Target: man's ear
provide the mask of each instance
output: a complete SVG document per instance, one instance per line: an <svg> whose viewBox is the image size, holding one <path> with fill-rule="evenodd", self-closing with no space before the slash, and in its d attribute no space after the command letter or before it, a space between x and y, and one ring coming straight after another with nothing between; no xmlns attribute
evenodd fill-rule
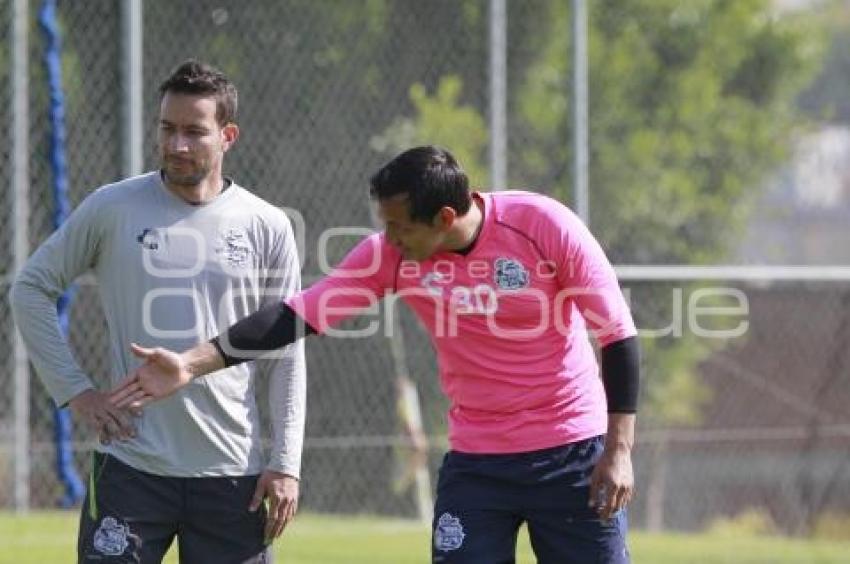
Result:
<svg viewBox="0 0 850 564"><path fill-rule="evenodd" d="M239 129L236 124L231 122L227 124L223 127L221 132L223 140L222 147L224 152L228 151L234 143L235 143L239 136Z"/></svg>
<svg viewBox="0 0 850 564"><path fill-rule="evenodd" d="M434 221L434 226L443 231L448 231L454 224L457 219L458 215L456 210L447 206L443 206L436 215Z"/></svg>

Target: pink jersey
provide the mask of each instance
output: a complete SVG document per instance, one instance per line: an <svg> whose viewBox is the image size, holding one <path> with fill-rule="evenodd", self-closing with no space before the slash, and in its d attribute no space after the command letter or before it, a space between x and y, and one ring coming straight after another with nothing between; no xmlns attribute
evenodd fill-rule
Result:
<svg viewBox="0 0 850 564"><path fill-rule="evenodd" d="M637 334L613 269L596 240L576 216L559 202L538 194L523 192L475 193L484 203L484 223L476 242L466 255L443 251L424 261L406 261L381 233L362 240L330 275L287 303L319 333L332 332L340 321L365 309L374 315L378 299L395 294L409 305L428 330L437 353L442 388L450 400L449 439L453 450L472 453L513 453L547 448L606 433L607 421L606 399L587 329L589 325L602 346Z"/></svg>

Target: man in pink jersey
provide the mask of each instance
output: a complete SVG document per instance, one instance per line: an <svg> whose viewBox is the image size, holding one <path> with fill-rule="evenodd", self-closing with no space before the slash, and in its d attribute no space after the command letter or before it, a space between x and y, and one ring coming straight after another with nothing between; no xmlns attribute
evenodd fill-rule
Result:
<svg viewBox="0 0 850 564"><path fill-rule="evenodd" d="M431 555L435 563L495 563L514 562L518 527L525 522L539 563L628 562L625 508L635 490L631 461L639 378L639 350L633 322L611 266L601 248L580 220L562 204L539 194L520 192L471 193L466 175L449 152L428 145L407 150L379 170L371 180L371 193L386 228L359 243L330 275L300 294L243 319L223 334L181 354L161 349L133 348L145 362L111 397L118 406L140 406L173 393L193 378L256 357L311 333L333 335L339 322L390 295L405 300L428 330L438 355L442 388L451 401L448 417L450 447L439 473ZM594 334L600 349L598 364L588 333Z"/></svg>

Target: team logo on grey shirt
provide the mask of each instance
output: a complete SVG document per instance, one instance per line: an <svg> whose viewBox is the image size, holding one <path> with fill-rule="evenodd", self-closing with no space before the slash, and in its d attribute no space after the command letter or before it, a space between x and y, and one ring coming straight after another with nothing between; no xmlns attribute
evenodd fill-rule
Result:
<svg viewBox="0 0 850 564"><path fill-rule="evenodd" d="M143 248L150 250L156 250L159 248L159 244L157 240L157 231L153 228L144 228L140 234L136 238L137 242L142 245Z"/></svg>
<svg viewBox="0 0 850 564"><path fill-rule="evenodd" d="M219 234L219 238L216 251L230 266L242 268L249 265L249 260L253 250L248 240L247 234L245 230L240 228L228 228Z"/></svg>

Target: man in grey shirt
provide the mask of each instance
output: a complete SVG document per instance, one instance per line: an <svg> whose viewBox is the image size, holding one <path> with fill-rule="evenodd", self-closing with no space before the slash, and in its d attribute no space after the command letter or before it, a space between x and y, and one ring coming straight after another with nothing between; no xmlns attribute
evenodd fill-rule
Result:
<svg viewBox="0 0 850 564"><path fill-rule="evenodd" d="M270 541L278 537L297 509L305 408L305 369L302 343L292 345L279 355L228 369L215 378L198 380L179 394L134 416L112 406L75 360L57 322L56 299L75 278L90 269L94 273L109 328L112 386L139 364L127 348L129 341L179 350L206 340L267 303L280 300L300 290L300 267L290 222L284 213L222 175L223 157L239 136L235 120L237 97L235 86L215 68L187 60L161 85L158 142L162 169L99 188L87 197L62 226L34 253L13 284L12 301L15 318L39 375L58 406L68 405L101 436L79 525L78 552L79 562L160 562L176 534L179 538L180 560L185 563L270 562ZM270 461L264 461L253 375L258 371L268 374L272 440Z"/></svg>

